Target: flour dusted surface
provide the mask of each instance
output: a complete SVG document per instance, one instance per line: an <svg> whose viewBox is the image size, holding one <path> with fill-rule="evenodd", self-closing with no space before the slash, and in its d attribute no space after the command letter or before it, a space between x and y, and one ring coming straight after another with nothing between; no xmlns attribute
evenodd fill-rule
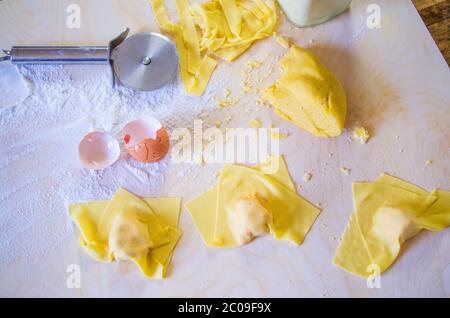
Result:
<svg viewBox="0 0 450 318"><path fill-rule="evenodd" d="M0 143L0 222L0 266L7 266L18 260L29 262L40 258L66 240L73 232L73 226L67 216L67 207L70 203L95 199L107 199L121 186L144 196L176 195L167 185L165 173L171 161L167 158L156 164L144 164L131 159L123 149L120 161L102 171L90 171L83 168L78 159L78 143L85 134L93 130L109 131L121 141L121 128L129 121L144 115L156 116L169 130L176 127L192 127L193 120L203 111L216 106L211 100L213 93L218 89L216 83L210 83L207 91L201 98L185 96L178 77L161 89L150 92L136 92L124 87L111 88L111 74L107 66L25 66L19 68L30 89L30 95L18 105L0 109L1 138ZM196 169L180 165L172 169L179 170L175 175L187 177Z"/></svg>

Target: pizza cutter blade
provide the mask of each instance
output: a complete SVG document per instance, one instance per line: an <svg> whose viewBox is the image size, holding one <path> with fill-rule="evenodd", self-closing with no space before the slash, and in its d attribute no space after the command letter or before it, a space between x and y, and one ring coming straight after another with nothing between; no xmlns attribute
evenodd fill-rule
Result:
<svg viewBox="0 0 450 318"><path fill-rule="evenodd" d="M173 79L178 69L178 57L175 45L166 37L158 33L146 32L136 34L128 37L129 30L128 28L106 46L16 46L9 50L2 50L6 55L0 58L0 62L4 60L10 60L12 64L20 65L31 64L110 64L112 71L112 87L117 83L135 90L144 91L150 91L161 87Z"/></svg>
<svg viewBox="0 0 450 318"><path fill-rule="evenodd" d="M157 89L173 79L177 71L178 63L178 58L176 49L169 39L160 34L148 32L149 33L138 33L126 39L123 43L113 50L111 56L114 72L121 84L130 88L141 91L147 91Z"/></svg>

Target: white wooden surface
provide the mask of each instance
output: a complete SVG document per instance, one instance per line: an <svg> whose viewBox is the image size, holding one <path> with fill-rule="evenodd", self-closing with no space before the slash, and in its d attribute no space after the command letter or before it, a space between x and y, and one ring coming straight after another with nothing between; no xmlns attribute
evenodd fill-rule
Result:
<svg viewBox="0 0 450 318"><path fill-rule="evenodd" d="M203 245L186 211L182 212L181 227L184 233L175 253L169 279L155 282L142 279L134 266L124 264L102 265L91 260L78 248L76 234L46 256L30 265L19 260L14 264L0 269L0 296L124 296L162 297L167 296L219 297L224 296L326 297L349 296L363 297L406 296L450 296L450 231L423 233L408 243L400 258L382 277L382 289L368 289L365 281L352 276L331 265L331 260L352 209L350 181L374 180L380 172L389 172L429 189L436 187L450 189L449 151L450 147L450 75L448 67L410 1L376 0L382 10L382 29L366 28L366 6L374 1L354 1L350 11L329 23L315 28L301 29L291 28L284 22L279 25L280 33L290 36L298 44L309 47L309 39L315 39L312 48L343 82L349 98L348 130L360 123L369 129L373 137L367 145L349 142L346 135L328 140L315 138L278 118L269 110L260 111L257 116L243 115L241 107L233 109L242 118L234 123L245 126L250 117L259 117L264 123L272 122L291 134L281 145L294 180L302 184L300 193L313 202L321 202L324 209L302 246L294 247L264 237L243 248L232 250L211 250ZM6 0L0 2L0 48L7 48L12 45L51 44L103 44L128 25L135 32L147 30L158 31L146 0ZM199 178L203 180L204 187L189 189L177 183L176 174L167 173L167 183L172 195L181 195L186 201L211 186L210 175L213 168L206 166ZM82 28L78 30L65 28L66 8L69 3L78 3L82 8ZM81 264L82 271L82 289L66 289L66 266L73 263ZM248 54L257 54L262 51L282 53L283 49L270 38L253 46ZM315 175L309 184L302 183L301 177L308 170ZM240 81L239 70L230 78L228 86L237 90L234 83ZM350 176L343 175L339 170L342 165L353 169ZM424 167L427 159L435 161L431 167Z"/></svg>

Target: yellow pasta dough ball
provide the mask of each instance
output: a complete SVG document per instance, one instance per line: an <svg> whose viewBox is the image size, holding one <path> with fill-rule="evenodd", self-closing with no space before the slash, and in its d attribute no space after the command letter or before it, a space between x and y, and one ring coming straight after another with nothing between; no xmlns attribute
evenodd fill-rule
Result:
<svg viewBox="0 0 450 318"><path fill-rule="evenodd" d="M313 53L293 45L286 55L280 60L280 64L283 69L283 73L279 81L265 90L263 98L273 105L277 114L281 117L292 122L311 133L320 137L328 137L339 136L342 132L346 117L347 105L345 92L343 87L336 77L325 67Z"/></svg>

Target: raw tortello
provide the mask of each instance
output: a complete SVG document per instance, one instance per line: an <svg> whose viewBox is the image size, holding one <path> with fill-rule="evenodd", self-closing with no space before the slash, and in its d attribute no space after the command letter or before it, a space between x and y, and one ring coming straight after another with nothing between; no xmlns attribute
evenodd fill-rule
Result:
<svg viewBox="0 0 450 318"><path fill-rule="evenodd" d="M91 257L101 262L111 262L115 260L130 260L136 263L144 276L151 279L161 279L165 277L175 246L182 233L177 229L181 200L177 198L152 198L142 199L123 189L119 189L111 201L94 201L82 204L74 204L70 206L70 216L80 230L80 245Z"/></svg>
<svg viewBox="0 0 450 318"><path fill-rule="evenodd" d="M374 183L354 183L352 188L355 210L352 216L334 257L333 264L359 277L365 278L373 274L374 266L378 269L379 273L383 272L393 264L399 255L401 247L405 241L416 235L423 229L434 231L440 231L450 225L450 192L435 190L430 193L412 184L383 173Z"/></svg>
<svg viewBox="0 0 450 318"><path fill-rule="evenodd" d="M301 244L321 210L316 207L297 194L282 156L270 158L266 163L253 168L229 164L224 166L217 186L188 203L187 207L202 238L207 246L229 248L241 246L251 240L254 236L264 234L264 227L267 226L274 239L291 242L297 245ZM241 214L240 218L236 218L236 213ZM251 198L252 202L245 202Z"/></svg>

